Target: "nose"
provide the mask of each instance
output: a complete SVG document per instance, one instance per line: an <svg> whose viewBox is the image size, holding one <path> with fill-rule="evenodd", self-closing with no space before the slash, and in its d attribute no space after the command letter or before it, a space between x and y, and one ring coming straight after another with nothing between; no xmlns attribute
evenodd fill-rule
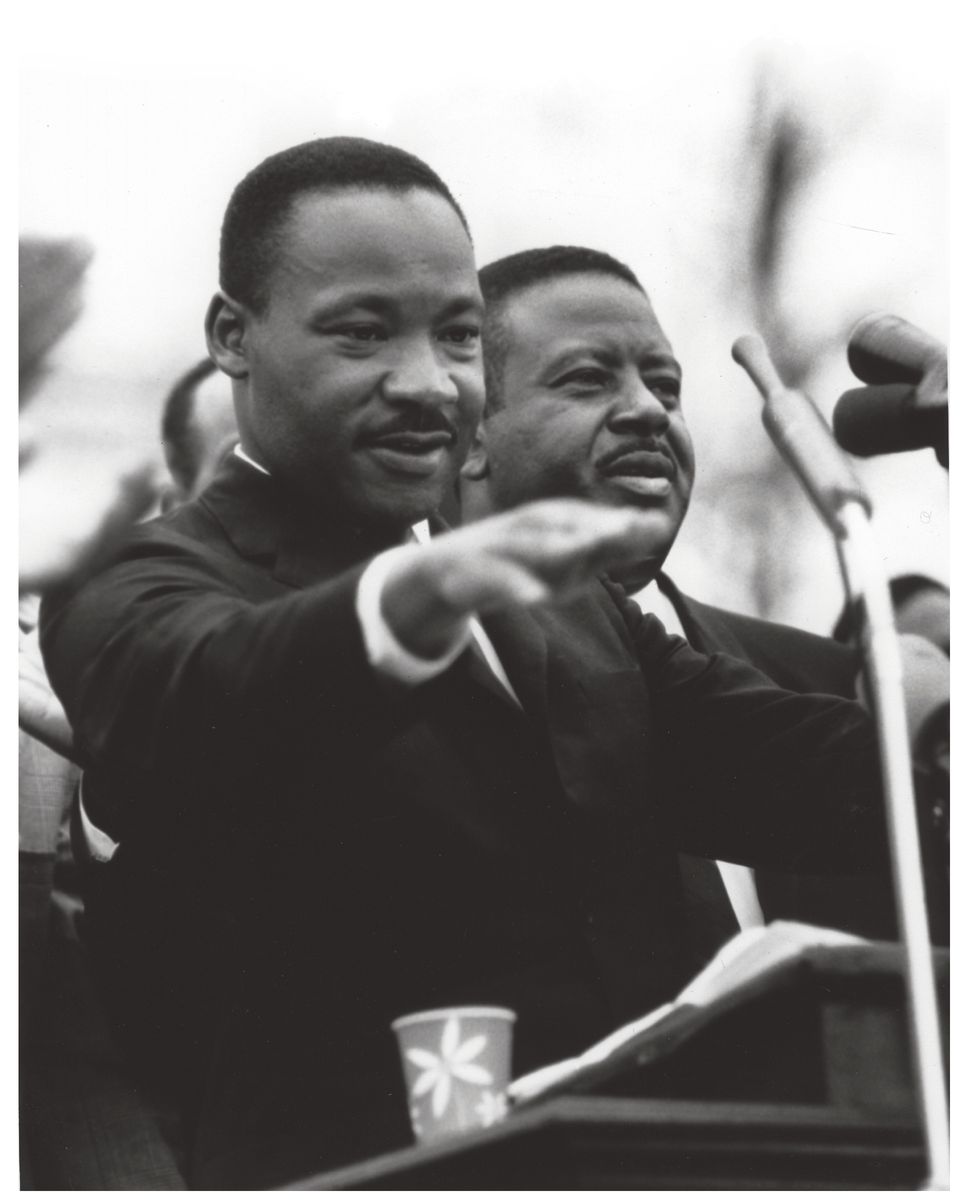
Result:
<svg viewBox="0 0 973 1204"><path fill-rule="evenodd" d="M662 434L669 428L671 420L669 410L640 377L628 381L608 419L608 428L617 433Z"/></svg>
<svg viewBox="0 0 973 1204"><path fill-rule="evenodd" d="M426 338L411 341L401 348L400 354L385 376L383 383L383 394L386 400L395 405L418 405L428 407L440 407L454 403L458 400L459 393L458 388L441 356L440 349Z"/></svg>

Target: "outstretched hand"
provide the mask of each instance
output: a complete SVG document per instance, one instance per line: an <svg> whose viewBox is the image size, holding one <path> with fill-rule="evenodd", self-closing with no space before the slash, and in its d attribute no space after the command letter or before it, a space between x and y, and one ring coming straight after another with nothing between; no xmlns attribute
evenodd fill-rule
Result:
<svg viewBox="0 0 973 1204"><path fill-rule="evenodd" d="M434 657L448 648L469 616L513 605L531 605L565 595L587 583L598 573L651 556L659 539L655 516L637 509L609 507L578 500L560 499L532 503L456 530L410 550L389 574L382 596L382 615L404 647L421 656Z"/></svg>

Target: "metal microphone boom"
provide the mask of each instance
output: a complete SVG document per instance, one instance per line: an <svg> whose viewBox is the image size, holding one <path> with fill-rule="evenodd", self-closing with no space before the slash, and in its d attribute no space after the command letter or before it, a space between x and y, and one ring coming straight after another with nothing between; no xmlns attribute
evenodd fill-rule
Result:
<svg viewBox="0 0 973 1204"><path fill-rule="evenodd" d="M869 520L870 504L847 458L838 448L822 415L808 397L783 385L761 339L751 335L736 339L731 355L745 369L764 398L762 420L775 445L794 470L834 536L849 601L861 604L864 617L863 645L866 671L877 728L899 924L904 940L911 1043L929 1171L926 1189L947 1189L949 1168L948 1107L915 803L903 691L902 665L889 590Z"/></svg>

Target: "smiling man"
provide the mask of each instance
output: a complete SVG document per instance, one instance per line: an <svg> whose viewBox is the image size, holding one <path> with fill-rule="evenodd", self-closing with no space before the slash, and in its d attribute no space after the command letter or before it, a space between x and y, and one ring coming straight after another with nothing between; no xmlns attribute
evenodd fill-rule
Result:
<svg viewBox="0 0 973 1204"><path fill-rule="evenodd" d="M429 517L461 464L483 400L479 348L480 296L470 269L470 238L454 206L440 193L417 188L401 192L354 190L306 194L295 199L273 268L273 305L267 303L265 277L239 255L234 219L243 206L243 197L230 207L224 232L224 289L214 299L206 320L211 352L218 365L237 383L237 413L242 450L338 522L374 532L377 537L401 533L404 524Z"/></svg>
<svg viewBox="0 0 973 1204"><path fill-rule="evenodd" d="M455 199L428 166L397 148L341 137L297 146L259 164L233 192L221 235L220 287L206 314L210 355L232 382L241 443L200 498L138 529L96 580L45 601L43 647L52 680L70 718L86 772L79 820L89 857L85 931L117 1034L149 1085L177 1101L189 1129L194 1188L264 1187L410 1142L409 1115L391 1022L403 1013L473 1003L515 1010L514 1073L567 1056L673 995L688 977L676 847L785 861L796 852L829 866L875 858L882 841L869 722L853 704L788 695L745 666L698 656L593 579L601 571L655 557L677 510L658 481L683 492L689 461L632 445L604 470L613 487L656 508L548 498L429 539L438 504L466 456L484 402L479 343L482 306L469 234ZM671 393L672 358L660 340L652 368ZM788 822L771 823L785 797Z"/></svg>

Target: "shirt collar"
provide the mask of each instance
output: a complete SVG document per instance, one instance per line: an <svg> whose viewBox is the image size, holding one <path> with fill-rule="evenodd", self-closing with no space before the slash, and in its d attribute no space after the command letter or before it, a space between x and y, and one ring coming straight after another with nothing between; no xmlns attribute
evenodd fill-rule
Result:
<svg viewBox="0 0 973 1204"><path fill-rule="evenodd" d="M266 476L270 475L269 471L245 452L238 441L233 448L233 454Z"/></svg>

